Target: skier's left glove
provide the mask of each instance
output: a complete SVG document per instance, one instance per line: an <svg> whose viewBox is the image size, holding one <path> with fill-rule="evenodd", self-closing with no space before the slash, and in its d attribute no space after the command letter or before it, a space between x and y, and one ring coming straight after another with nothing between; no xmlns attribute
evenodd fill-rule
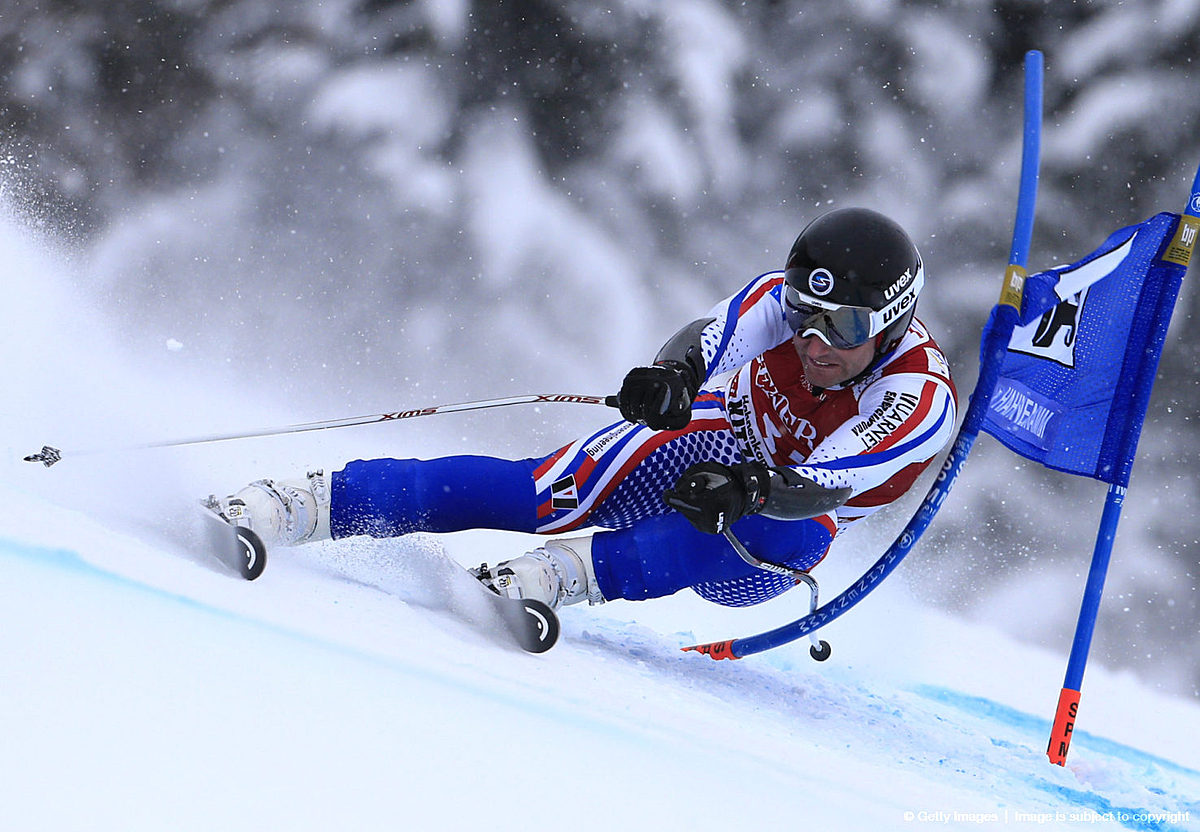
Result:
<svg viewBox="0 0 1200 832"><path fill-rule="evenodd" d="M700 386L694 368L682 361L664 360L652 366L634 368L626 375L617 399L621 414L627 421L643 424L654 430L680 430L686 427L691 417L691 407Z"/></svg>
<svg viewBox="0 0 1200 832"><path fill-rule="evenodd" d="M688 468L673 487L664 493L666 503L681 513L701 532L716 534L722 533L733 523L742 517L759 512L766 503L770 490L770 468L758 462L745 462L730 466L715 462L702 462Z"/></svg>

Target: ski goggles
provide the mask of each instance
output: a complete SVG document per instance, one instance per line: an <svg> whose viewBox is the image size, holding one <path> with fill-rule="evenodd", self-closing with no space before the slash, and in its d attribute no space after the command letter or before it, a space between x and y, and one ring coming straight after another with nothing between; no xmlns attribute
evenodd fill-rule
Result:
<svg viewBox="0 0 1200 832"><path fill-rule="evenodd" d="M836 349L851 349L867 343L887 327L882 314L868 307L841 305L807 295L785 282L783 289L783 307L786 319L791 329L802 337L815 336Z"/></svg>

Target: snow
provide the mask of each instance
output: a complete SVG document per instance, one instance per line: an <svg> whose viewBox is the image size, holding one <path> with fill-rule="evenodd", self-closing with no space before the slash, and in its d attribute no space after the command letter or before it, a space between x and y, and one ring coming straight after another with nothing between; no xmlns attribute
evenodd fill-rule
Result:
<svg viewBox="0 0 1200 832"><path fill-rule="evenodd" d="M395 541L353 541L276 551L262 579L249 584L224 575L190 542L182 546L117 527L5 484L0 537L1 663L8 677L0 692L7 750L0 769L12 829L243 829L526 828L541 821L584 829L639 828L713 829L803 825L839 829L890 829L955 817L1023 828L1023 816L1099 817L1100 828L1200 829L1200 755L1193 740L1200 713L1194 705L1150 692L1131 677L1090 669L1078 734L1066 769L1049 765L1043 752L1062 656L1035 653L993 633L892 598L830 628L834 657L818 666L801 644L737 662L716 662L676 649L695 640L685 629L706 618L707 605L695 598L564 610L562 642L546 655L532 656L494 642L469 606L471 588L446 578L441 543L429 535ZM515 535L480 532L450 536L445 548L458 559L513 550ZM60 471L31 470L22 479L71 476L65 460Z"/></svg>
<svg viewBox="0 0 1200 832"><path fill-rule="evenodd" d="M401 146L422 146L438 141L449 128L448 119L423 115L438 112L429 103L446 94L438 85L436 71L430 68L395 61L389 64L350 68L333 74L325 80L310 107L313 120L321 129L338 130L349 135L377 133L389 137L389 142ZM392 104L384 109L377 104L382 100ZM415 118L414 113L422 113L423 117Z"/></svg>
<svg viewBox="0 0 1200 832"><path fill-rule="evenodd" d="M964 117L977 110L982 99L987 93L990 75L994 71L987 54L972 37L950 21L934 15L906 20L905 37L910 42L915 57L909 70L910 82L922 102L932 110L948 112Z"/></svg>
<svg viewBox="0 0 1200 832"><path fill-rule="evenodd" d="M1048 131L1047 140L1043 149L1048 160L1095 153L1107 136L1122 129L1144 129L1145 124L1168 103L1173 90L1171 77L1158 73L1130 74L1115 80L1096 83L1080 94L1078 104L1072 108L1056 129Z"/></svg>
<svg viewBox="0 0 1200 832"><path fill-rule="evenodd" d="M748 49L729 13L711 1L666 3L661 21L671 61L671 75L680 88L684 100L688 102L687 123L694 125L705 167L711 171L712 184L720 193L732 194L744 185L745 177L734 117L734 99L730 92L736 88L735 76L742 69Z"/></svg>

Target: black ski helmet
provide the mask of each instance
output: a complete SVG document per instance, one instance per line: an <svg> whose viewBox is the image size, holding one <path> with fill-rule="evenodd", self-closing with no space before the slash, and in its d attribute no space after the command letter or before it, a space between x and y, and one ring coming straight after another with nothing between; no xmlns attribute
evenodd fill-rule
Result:
<svg viewBox="0 0 1200 832"><path fill-rule="evenodd" d="M895 348L911 322L924 280L922 260L913 242L898 224L876 211L863 208L835 209L811 221L796 239L786 260L783 305L789 323L797 333L815 335L833 346L841 348L855 347L874 339L876 360Z"/></svg>

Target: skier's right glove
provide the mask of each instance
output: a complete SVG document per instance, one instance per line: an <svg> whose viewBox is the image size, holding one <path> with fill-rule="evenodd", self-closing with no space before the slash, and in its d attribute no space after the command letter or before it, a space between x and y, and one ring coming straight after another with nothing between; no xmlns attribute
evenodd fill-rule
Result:
<svg viewBox="0 0 1200 832"><path fill-rule="evenodd" d="M693 465L686 470L673 488L664 492L664 502L681 513L699 531L710 534L723 534L733 523L744 516L757 513L765 506L771 490L771 471L763 464L756 462L745 462L730 466L712 460Z"/></svg>
<svg viewBox="0 0 1200 832"><path fill-rule="evenodd" d="M655 430L678 430L686 427L691 417L691 407L699 388L699 382L692 367L683 361L665 360L652 366L634 368L626 375L618 396L618 404L622 417L631 422L643 424Z"/></svg>

